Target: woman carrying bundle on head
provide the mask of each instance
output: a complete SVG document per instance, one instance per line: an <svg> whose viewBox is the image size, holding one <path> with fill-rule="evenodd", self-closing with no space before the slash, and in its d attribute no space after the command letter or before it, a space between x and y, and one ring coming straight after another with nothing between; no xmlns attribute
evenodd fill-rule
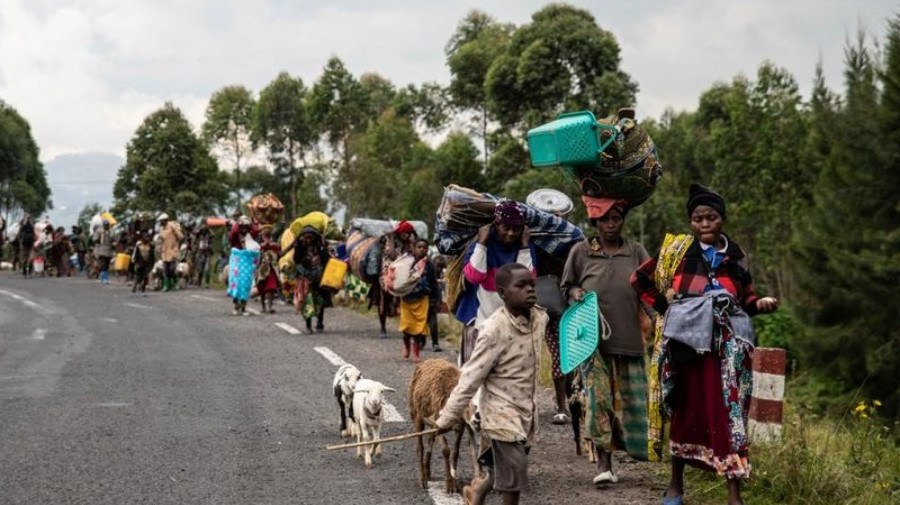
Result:
<svg viewBox="0 0 900 505"><path fill-rule="evenodd" d="M294 297L294 303L296 312L304 317L308 333L313 333L312 318L316 318L317 322L315 330L319 332L324 331L324 314L325 308L331 306L332 293L326 289L321 288L320 285L326 264L331 256L326 244L320 232L312 226L305 226L300 232L293 244L283 252L282 257L293 250L293 258L297 276Z"/></svg>
<svg viewBox="0 0 900 505"><path fill-rule="evenodd" d="M456 318L465 325L459 360L461 365L467 361L474 347L482 323L504 304L497 292L495 278L496 270L507 263L519 263L535 274L535 248L530 242L530 232L525 225L524 211L516 201L504 200L495 205L494 222L480 228L475 241L471 243L465 253L463 271L465 289L458 302L455 314Z"/></svg>
<svg viewBox="0 0 900 505"><path fill-rule="evenodd" d="M663 413L669 420L669 446L672 457L672 476L663 499L664 505L681 505L684 492L683 474L686 463L715 473L727 479L730 505L741 504L740 481L749 478L751 470L748 454L747 426L752 384L751 358L754 347L752 326L748 316L776 311L779 300L769 297L760 297L756 294L744 250L722 231L726 220L726 205L721 195L698 184L692 184L686 207L693 235L667 236L659 255L643 263L630 280L644 302L666 317L656 347L659 388Z"/></svg>

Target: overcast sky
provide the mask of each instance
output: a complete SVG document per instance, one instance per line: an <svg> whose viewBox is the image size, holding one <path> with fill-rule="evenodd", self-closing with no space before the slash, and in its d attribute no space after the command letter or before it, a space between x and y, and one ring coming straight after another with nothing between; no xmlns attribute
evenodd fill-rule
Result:
<svg viewBox="0 0 900 505"><path fill-rule="evenodd" d="M472 8L482 9L501 21L522 24L546 2L537 0L337 0L325 1L291 0L0 0L0 97L20 111L30 123L45 161L61 154L95 151L124 155L125 145L144 117L170 99L198 126L210 94L226 84L243 84L257 92L283 69L311 84L330 55L340 56L355 75L374 70L400 85L435 80L446 83L449 78L442 49L458 23ZM727 81L740 72L752 76L761 61L769 59L793 72L804 91L808 90L816 60L822 57L830 87L840 90L844 42L862 24L873 36L883 40L886 19L900 10L897 0L686 0L574 1L568 2L590 10L602 27L614 33L622 48L623 67L639 84L638 115L658 117L666 107L694 109L699 95L717 81Z"/></svg>

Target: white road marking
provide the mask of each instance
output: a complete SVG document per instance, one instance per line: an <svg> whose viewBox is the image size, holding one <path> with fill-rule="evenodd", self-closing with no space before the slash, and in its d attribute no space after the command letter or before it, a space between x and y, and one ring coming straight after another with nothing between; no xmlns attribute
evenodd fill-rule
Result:
<svg viewBox="0 0 900 505"><path fill-rule="evenodd" d="M111 323L117 323L118 321L117 319L106 317L107 318L103 318L103 321Z"/></svg>
<svg viewBox="0 0 900 505"><path fill-rule="evenodd" d="M20 302L29 307L34 308L40 308L40 305L22 296L10 291L4 290L0 290L0 294L2 294L12 298Z"/></svg>
<svg viewBox="0 0 900 505"><path fill-rule="evenodd" d="M46 335L46 330L41 328L37 328L33 333L31 338L34 340L44 340Z"/></svg>
<svg viewBox="0 0 900 505"><path fill-rule="evenodd" d="M339 356L327 347L314 347L314 350L323 356L327 360L332 364L336 366L341 366L347 363Z"/></svg>
<svg viewBox="0 0 900 505"><path fill-rule="evenodd" d="M435 505L462 505L463 501L462 497L458 495L448 495L444 490L444 481L430 481L428 484L428 492Z"/></svg>
<svg viewBox="0 0 900 505"><path fill-rule="evenodd" d="M123 402L107 402L105 403L101 403L95 404L95 406L100 407L127 407L132 405L131 403Z"/></svg>
<svg viewBox="0 0 900 505"><path fill-rule="evenodd" d="M399 412L396 407L384 400L382 404L383 414L383 418L385 422L396 422L400 423L405 422L404 418ZM337 366L341 366L348 363L346 361L327 347L314 347L314 350L320 354L333 365Z"/></svg>
<svg viewBox="0 0 900 505"><path fill-rule="evenodd" d="M124 305L125 305L136 308L143 309L147 309L154 310L155 308L150 306L129 302L125 302Z"/></svg>
<svg viewBox="0 0 900 505"><path fill-rule="evenodd" d="M290 334L294 335L301 334L301 331L294 327L286 323L275 323L275 327L276 326L289 333Z"/></svg>
<svg viewBox="0 0 900 505"><path fill-rule="evenodd" d="M194 294L190 295L193 298L200 299L202 300L216 302L214 301L219 301L211 297L201 295Z"/></svg>
<svg viewBox="0 0 900 505"><path fill-rule="evenodd" d="M260 312L256 309L250 308L245 309L251 314L256 315L260 315Z"/></svg>

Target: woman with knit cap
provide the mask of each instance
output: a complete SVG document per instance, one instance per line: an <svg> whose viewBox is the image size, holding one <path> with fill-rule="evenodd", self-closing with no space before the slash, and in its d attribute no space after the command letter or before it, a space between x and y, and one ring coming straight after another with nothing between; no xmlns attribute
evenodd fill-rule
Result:
<svg viewBox="0 0 900 505"><path fill-rule="evenodd" d="M497 309L504 304L497 292L494 277L498 268L508 263L519 263L535 273L535 248L530 242L530 231L525 225L524 211L516 201L504 200L495 205L494 222L480 228L475 241L470 244L464 256L464 290L457 305L455 317L465 325L464 336L461 343L460 364L465 363L473 349L481 324Z"/></svg>
<svg viewBox="0 0 900 505"><path fill-rule="evenodd" d="M659 389L663 414L669 421L669 446L672 457L672 477L663 498L663 505L680 505L683 501L684 486L683 476L686 463L715 473L727 479L730 505L741 504L740 481L750 477L751 468L748 458L747 424L752 384L751 358L754 345L752 329L748 316L775 311L778 306L778 299L756 295L745 253L735 241L722 232L727 217L725 201L717 192L698 184L691 184L686 208L693 234L667 238L658 257L645 261L630 279L644 302L666 317L658 345ZM710 300L711 326L705 310L696 310L706 300Z"/></svg>

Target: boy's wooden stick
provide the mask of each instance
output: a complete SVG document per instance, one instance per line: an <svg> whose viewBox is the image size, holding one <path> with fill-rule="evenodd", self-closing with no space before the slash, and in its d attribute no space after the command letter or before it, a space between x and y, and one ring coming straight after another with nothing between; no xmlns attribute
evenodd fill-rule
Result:
<svg viewBox="0 0 900 505"><path fill-rule="evenodd" d="M435 433L439 430L436 428L418 432L405 434L391 437L383 438L376 441L370 441L338 445L326 446L326 450L338 450L354 448L363 446L404 440L419 437Z"/></svg>

